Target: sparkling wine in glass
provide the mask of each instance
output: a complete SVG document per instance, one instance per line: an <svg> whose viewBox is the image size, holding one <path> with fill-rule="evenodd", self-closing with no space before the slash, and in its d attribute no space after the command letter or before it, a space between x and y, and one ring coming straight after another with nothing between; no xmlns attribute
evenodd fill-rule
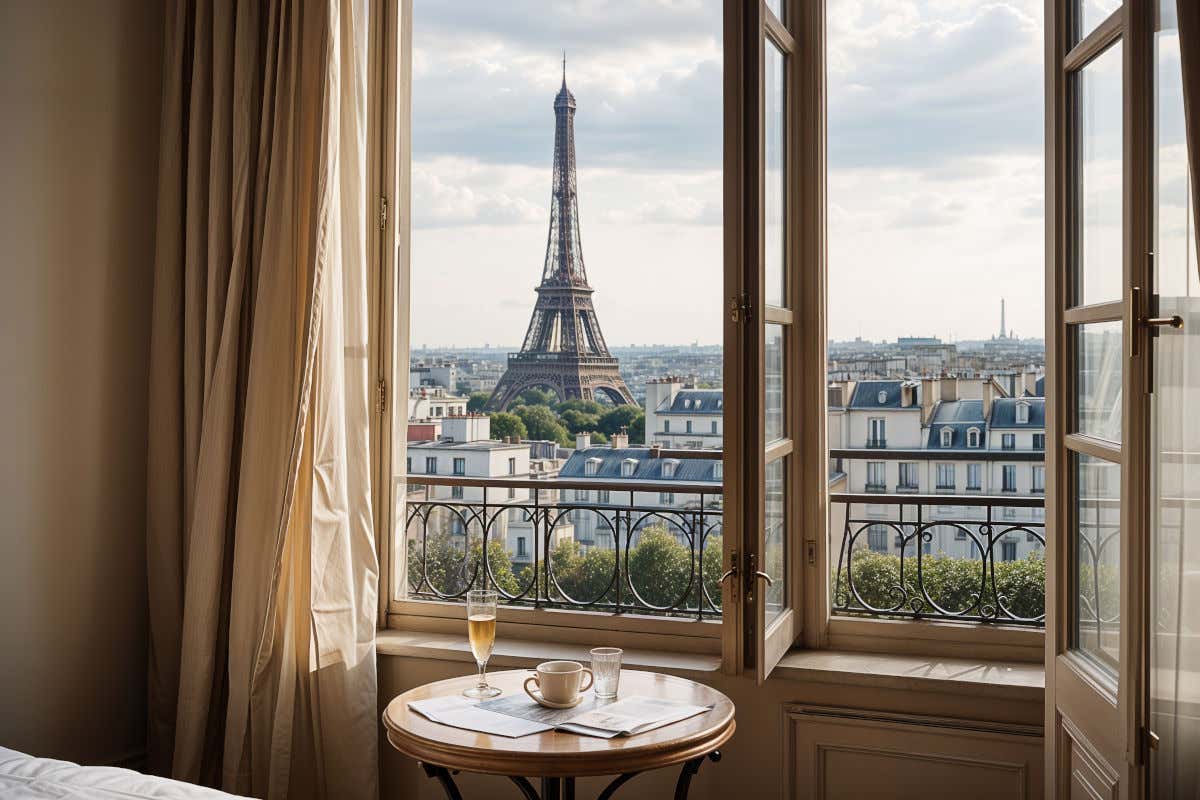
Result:
<svg viewBox="0 0 1200 800"><path fill-rule="evenodd" d="M497 593L493 591L472 590L467 593L468 634L471 649L478 666L478 681L476 686L465 690L463 695L472 698L486 699L500 695L502 690L488 685L486 677L486 665L492 653L495 640Z"/></svg>

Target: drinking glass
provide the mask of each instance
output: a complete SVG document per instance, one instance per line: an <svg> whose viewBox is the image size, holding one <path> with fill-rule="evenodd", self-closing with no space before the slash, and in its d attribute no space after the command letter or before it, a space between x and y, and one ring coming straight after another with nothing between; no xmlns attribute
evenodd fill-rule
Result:
<svg viewBox="0 0 1200 800"><path fill-rule="evenodd" d="M611 647L598 647L590 650L591 666L594 682L594 695L598 698L611 698L617 696L623 650L619 648Z"/></svg>
<svg viewBox="0 0 1200 800"><path fill-rule="evenodd" d="M467 593L467 606L468 630L470 646L478 666L478 681L476 686L463 691L463 695L470 698L485 699L500 695L502 690L488 685L486 677L486 665L492 653L495 640L497 593L493 591L479 590L472 590Z"/></svg>

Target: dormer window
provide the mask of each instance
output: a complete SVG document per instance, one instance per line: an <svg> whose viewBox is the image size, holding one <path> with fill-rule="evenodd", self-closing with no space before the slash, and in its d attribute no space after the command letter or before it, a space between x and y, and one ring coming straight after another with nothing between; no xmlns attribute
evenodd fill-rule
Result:
<svg viewBox="0 0 1200 800"><path fill-rule="evenodd" d="M717 409L722 409L723 407L723 399L718 399L716 405Z"/></svg>
<svg viewBox="0 0 1200 800"><path fill-rule="evenodd" d="M585 463L584 468L584 474L587 476L594 476L597 474L601 459L593 457L588 459Z"/></svg>
<svg viewBox="0 0 1200 800"><path fill-rule="evenodd" d="M953 433L952 429L946 427L941 430L941 447L946 448L951 447L952 443Z"/></svg>
<svg viewBox="0 0 1200 800"><path fill-rule="evenodd" d="M621 468L621 477L632 477L638 463L638 459L627 458L622 461Z"/></svg>
<svg viewBox="0 0 1200 800"><path fill-rule="evenodd" d="M967 433L967 441L968 447L979 447L980 435L980 430L977 428L970 428Z"/></svg>
<svg viewBox="0 0 1200 800"><path fill-rule="evenodd" d="M673 478L675 475L677 467L680 461L672 459L671 460L667 460L663 463L662 474L663 478Z"/></svg>
<svg viewBox="0 0 1200 800"><path fill-rule="evenodd" d="M887 400L887 392L884 390L880 390L877 395L878 404L882 405L886 404Z"/></svg>
<svg viewBox="0 0 1200 800"><path fill-rule="evenodd" d="M1024 401L1020 401L1016 404L1015 415L1015 420L1016 424L1029 424L1030 403Z"/></svg>
<svg viewBox="0 0 1200 800"><path fill-rule="evenodd" d="M714 480L719 480L723 479L723 463L719 462L714 465L713 472L713 476Z"/></svg>

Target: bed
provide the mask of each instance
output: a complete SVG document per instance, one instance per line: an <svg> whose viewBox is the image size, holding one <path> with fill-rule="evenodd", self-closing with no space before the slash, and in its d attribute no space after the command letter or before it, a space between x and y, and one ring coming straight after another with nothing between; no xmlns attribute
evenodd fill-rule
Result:
<svg viewBox="0 0 1200 800"><path fill-rule="evenodd" d="M69 762L32 756L0 746L0 800L41 800L49 798L56 800L134 800L140 798L153 798L157 800L230 800L239 796L179 781L145 775L128 769L112 767L88 767Z"/></svg>

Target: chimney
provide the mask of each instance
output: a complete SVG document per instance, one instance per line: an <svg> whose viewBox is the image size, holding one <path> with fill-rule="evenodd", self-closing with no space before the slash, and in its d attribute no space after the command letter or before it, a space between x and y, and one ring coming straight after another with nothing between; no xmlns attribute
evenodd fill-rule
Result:
<svg viewBox="0 0 1200 800"><path fill-rule="evenodd" d="M932 418L934 404L936 399L935 396L938 386L938 381L933 378L922 378L920 388L921 425L928 425Z"/></svg>
<svg viewBox="0 0 1200 800"><path fill-rule="evenodd" d="M829 384L827 388L827 403L829 408L840 408L845 406L843 390L843 386L839 383L834 382Z"/></svg>
<svg viewBox="0 0 1200 800"><path fill-rule="evenodd" d="M610 444L612 449L621 449L628 448L629 444L629 437L626 428L622 427L618 433L614 433L610 438Z"/></svg>
<svg viewBox="0 0 1200 800"><path fill-rule="evenodd" d="M945 376L940 379L940 399L943 401L956 401L958 398L958 382L957 377L951 377Z"/></svg>
<svg viewBox="0 0 1200 800"><path fill-rule="evenodd" d="M576 434L576 439L575 450L585 450L591 447L591 432L581 432Z"/></svg>
<svg viewBox="0 0 1200 800"><path fill-rule="evenodd" d="M982 389L983 415L986 422L990 417L990 413L995 396L995 386L991 378L984 378Z"/></svg>
<svg viewBox="0 0 1200 800"><path fill-rule="evenodd" d="M1023 374L1023 390L1032 396L1036 396L1036 391L1037 371L1025 371Z"/></svg>

